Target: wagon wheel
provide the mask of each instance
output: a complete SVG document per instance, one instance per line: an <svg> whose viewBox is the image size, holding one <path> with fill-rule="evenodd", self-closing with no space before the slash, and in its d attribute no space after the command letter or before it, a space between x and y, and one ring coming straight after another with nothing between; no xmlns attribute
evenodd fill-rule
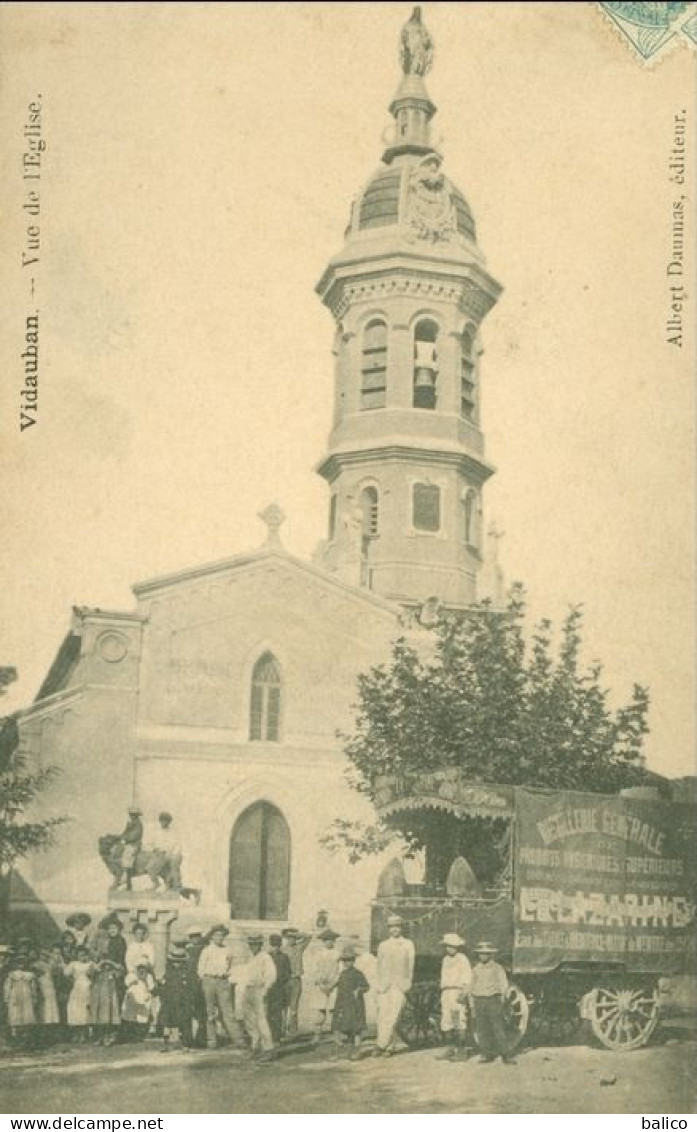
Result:
<svg viewBox="0 0 697 1132"><path fill-rule="evenodd" d="M590 993L587 1009L593 1033L598 1041L607 1048L617 1051L626 1051L638 1048L647 1043L657 1024L659 1015L658 995L656 986L651 984L612 984L602 987L597 987Z"/></svg>
<svg viewBox="0 0 697 1132"><path fill-rule="evenodd" d="M504 1006L505 1016L505 1024L510 1043L510 1050L514 1049L520 1044L524 1037L528 1027L530 1008L527 998L522 990L516 984L511 984L506 995Z"/></svg>
<svg viewBox="0 0 697 1132"><path fill-rule="evenodd" d="M442 1043L442 1036L440 1026L440 992L438 987L433 984L416 984L408 993L397 1027L397 1031L404 1042L411 1047L431 1046Z"/></svg>

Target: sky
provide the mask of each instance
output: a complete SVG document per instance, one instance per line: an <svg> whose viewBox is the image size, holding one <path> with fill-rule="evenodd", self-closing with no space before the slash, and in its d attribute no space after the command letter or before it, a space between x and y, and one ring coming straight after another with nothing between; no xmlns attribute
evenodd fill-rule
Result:
<svg viewBox="0 0 697 1132"><path fill-rule="evenodd" d="M133 582L245 551L264 540L258 511L277 499L288 517L282 534L289 551L307 558L326 529L327 487L314 473L330 428L333 326L313 289L330 256L339 250L352 199L378 165L398 79L397 36L412 7L401 3L128 4L6 4L0 13L3 79L0 162L3 180L3 379L0 397L4 585L0 589L0 661L20 670L3 710L12 711L32 700L66 632L73 604L131 610ZM586 659L600 658L613 705L627 701L634 681L651 688L649 765L669 775L694 773L694 341L688 325L681 349L667 342L672 206L677 192L694 201L694 183L671 184L668 167L676 114L691 106L696 58L681 47L647 68L593 3L431 3L423 11L436 48L428 89L439 109L433 131L446 157L445 171L471 203L488 268L505 289L483 326L483 429L496 474L485 489L485 515L505 532L500 551L507 579L526 583L532 616L559 621L570 604L584 603ZM40 96L45 144L40 184L40 255L35 278L40 320L40 396L36 427L18 431L25 317L32 306L21 258L27 223L21 165L27 105ZM693 114L687 140L694 155Z"/></svg>

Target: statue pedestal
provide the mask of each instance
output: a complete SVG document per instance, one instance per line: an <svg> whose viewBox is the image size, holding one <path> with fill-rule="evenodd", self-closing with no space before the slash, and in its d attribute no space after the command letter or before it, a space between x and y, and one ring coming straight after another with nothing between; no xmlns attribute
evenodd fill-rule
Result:
<svg viewBox="0 0 697 1132"><path fill-rule="evenodd" d="M164 974L172 924L178 919L183 903L176 894L168 893L163 894L130 892L112 892L108 896L108 908L126 919L126 935L129 937L136 922L146 924L154 948L155 958L155 976L161 978Z"/></svg>

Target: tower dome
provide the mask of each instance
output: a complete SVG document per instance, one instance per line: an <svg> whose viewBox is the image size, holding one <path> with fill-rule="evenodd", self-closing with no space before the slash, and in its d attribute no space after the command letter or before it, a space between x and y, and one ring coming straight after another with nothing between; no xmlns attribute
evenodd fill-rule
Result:
<svg viewBox="0 0 697 1132"><path fill-rule="evenodd" d="M443 220L452 220L453 224L451 231L472 242L476 242L475 222L469 205L463 194L441 171L442 158L434 149L423 154L401 153L388 164L384 162L372 176L354 203L349 232L357 233L371 229L398 226L409 227L413 221L413 195L420 190L425 203L430 200L433 212L439 214Z"/></svg>

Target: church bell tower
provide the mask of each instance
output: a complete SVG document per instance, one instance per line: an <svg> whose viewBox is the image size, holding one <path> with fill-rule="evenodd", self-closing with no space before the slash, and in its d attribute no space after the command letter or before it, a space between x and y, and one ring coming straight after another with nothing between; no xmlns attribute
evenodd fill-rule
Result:
<svg viewBox="0 0 697 1132"><path fill-rule="evenodd" d="M327 538L318 557L323 566L346 581L407 605L419 605L434 596L449 607L463 607L476 600L476 582L483 552L482 487L494 470L485 460L482 436L479 325L500 294L501 288L488 272L477 244L474 220L464 196L445 174L442 156L431 143L431 121L436 110L423 81L432 64L433 42L416 7L400 36L402 79L389 109L394 121L393 135L378 168L354 202L343 248L330 262L316 289L336 322L333 424L326 453L317 469L331 490Z"/></svg>

